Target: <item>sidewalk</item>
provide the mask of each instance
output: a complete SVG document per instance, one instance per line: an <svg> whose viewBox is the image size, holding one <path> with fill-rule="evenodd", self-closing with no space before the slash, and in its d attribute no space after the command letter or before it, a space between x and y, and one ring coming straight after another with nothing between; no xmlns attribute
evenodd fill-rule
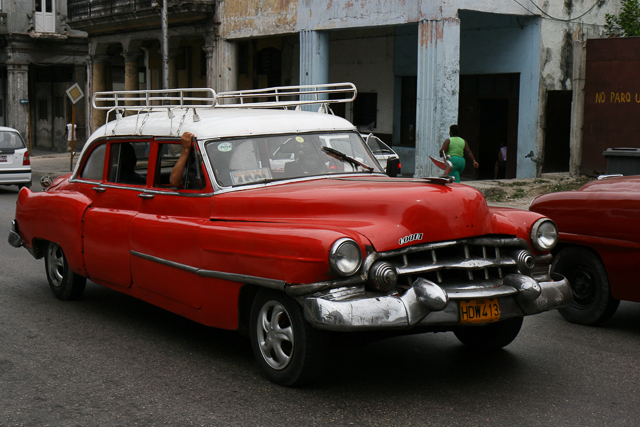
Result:
<svg viewBox="0 0 640 427"><path fill-rule="evenodd" d="M519 178L511 179L472 181L463 181L461 183L474 187L483 193L489 205L493 206L512 207L527 210L530 203L537 196L548 193L558 191L564 191L575 190L594 178L584 176L580 177L573 177L567 172L560 173L550 173L542 174L540 178Z"/></svg>
<svg viewBox="0 0 640 427"><path fill-rule="evenodd" d="M70 152L63 153L55 152L39 149L32 149L31 154L32 178L32 182L38 183L43 175L48 175L54 178L71 172ZM80 154L75 152L74 157L73 166L74 166Z"/></svg>

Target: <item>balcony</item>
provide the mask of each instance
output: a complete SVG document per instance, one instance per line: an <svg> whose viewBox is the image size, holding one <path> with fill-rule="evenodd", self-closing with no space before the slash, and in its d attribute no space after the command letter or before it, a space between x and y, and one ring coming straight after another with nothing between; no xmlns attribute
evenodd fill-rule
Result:
<svg viewBox="0 0 640 427"><path fill-rule="evenodd" d="M90 36L111 34L126 31L134 31L160 28L160 17L163 0L68 0L67 4L68 12L68 22L71 28L78 30L86 31ZM169 25L190 25L210 18L215 9L215 0L172 1L167 0L168 4Z"/></svg>

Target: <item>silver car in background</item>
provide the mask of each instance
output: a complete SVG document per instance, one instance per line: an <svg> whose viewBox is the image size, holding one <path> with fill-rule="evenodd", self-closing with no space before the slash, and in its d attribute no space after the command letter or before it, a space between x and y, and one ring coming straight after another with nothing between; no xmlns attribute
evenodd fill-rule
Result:
<svg viewBox="0 0 640 427"><path fill-rule="evenodd" d="M372 134L362 135L366 142L369 148L388 176L395 177L401 174L401 165L399 157L390 147L377 137Z"/></svg>
<svg viewBox="0 0 640 427"><path fill-rule="evenodd" d="M0 127L0 185L18 185L19 188L31 186L32 178L29 152L24 140L17 130L9 127Z"/></svg>

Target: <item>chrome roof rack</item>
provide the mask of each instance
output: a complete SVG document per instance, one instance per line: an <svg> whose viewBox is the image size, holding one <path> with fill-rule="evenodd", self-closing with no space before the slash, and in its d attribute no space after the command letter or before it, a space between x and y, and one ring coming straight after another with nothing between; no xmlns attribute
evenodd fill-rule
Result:
<svg viewBox="0 0 640 427"><path fill-rule="evenodd" d="M213 89L207 88L183 88L179 89L142 90L134 91L120 91L98 92L94 93L92 103L94 109L103 110L134 110L136 111L154 109L163 109L170 110L174 109L199 108L211 108L215 106L216 102L216 93Z"/></svg>
<svg viewBox="0 0 640 427"><path fill-rule="evenodd" d="M294 106L317 104L345 103L354 101L357 95L357 89L353 83L334 83L328 84L293 86L284 86L259 89L233 91L217 93L217 99L216 108L283 108Z"/></svg>
<svg viewBox="0 0 640 427"><path fill-rule="evenodd" d="M97 110L108 110L105 122L109 122L110 113L115 112L116 118L116 123L112 130L114 134L118 123L126 111L136 111L138 116L144 115L140 127L136 126L140 134L150 113L156 110L166 110L170 119L174 118L174 110L185 110L180 123L179 129L189 110L193 109L194 121L200 120L195 109L226 108L283 108L294 107L299 108L304 105L320 104L319 112L332 113L329 104L338 103L345 103L354 101L357 95L357 89L353 83L333 83L328 84L293 86L284 86L261 89L245 90L222 92L216 93L212 88L192 88L122 91L115 91L95 92L92 98L93 108Z"/></svg>

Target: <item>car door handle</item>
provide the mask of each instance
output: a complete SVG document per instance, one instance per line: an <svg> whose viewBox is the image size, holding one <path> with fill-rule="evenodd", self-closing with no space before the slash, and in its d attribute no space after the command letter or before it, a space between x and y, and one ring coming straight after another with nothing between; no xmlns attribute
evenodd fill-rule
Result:
<svg viewBox="0 0 640 427"><path fill-rule="evenodd" d="M145 199L151 199L155 197L155 195L153 194L145 193L141 193L137 195L139 196L137 197Z"/></svg>
<svg viewBox="0 0 640 427"><path fill-rule="evenodd" d="M99 193L103 193L107 190L105 189L107 188L103 187L96 186L91 189Z"/></svg>

